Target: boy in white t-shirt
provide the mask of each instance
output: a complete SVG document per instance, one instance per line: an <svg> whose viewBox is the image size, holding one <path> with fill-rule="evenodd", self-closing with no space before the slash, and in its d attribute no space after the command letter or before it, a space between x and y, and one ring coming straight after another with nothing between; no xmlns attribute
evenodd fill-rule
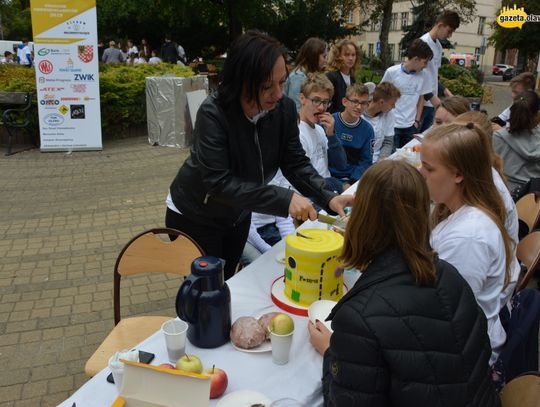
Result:
<svg viewBox="0 0 540 407"><path fill-rule="evenodd" d="M329 79L323 73L308 74L300 90L300 100L301 108L299 113L300 119L299 126L300 140L308 158L315 169L326 181L327 187L338 193L343 192L344 188L343 182L331 176L328 165L328 154L333 154L332 150L341 150L342 146L335 136L334 127L334 120L333 115L326 111L332 99L333 93L333 86Z"/></svg>
<svg viewBox="0 0 540 407"><path fill-rule="evenodd" d="M399 89L401 96L396 103L394 113L396 122L395 127L395 148L401 148L411 140L414 134L419 133L420 120L424 104L424 95L431 93L431 87L423 70L434 55L431 49L423 40L415 39L411 44L407 52L408 60L404 63L393 66L387 69L383 77L381 82L389 82L395 85Z"/></svg>
<svg viewBox="0 0 540 407"><path fill-rule="evenodd" d="M369 104L362 116L372 126L374 131L373 154L373 164L380 159L386 158L392 153L394 142L394 137L395 117L393 111L395 104L401 95L399 89L395 87L392 83L386 82L381 82L374 90Z"/></svg>
<svg viewBox="0 0 540 407"><path fill-rule="evenodd" d="M440 40L445 40L451 37L453 33L460 25L460 17L455 11L445 10L437 18L435 24L430 31L424 34L420 39L428 44L433 53L433 58L429 61L427 66L424 71L431 88L430 94L426 96L425 102L420 121L419 132L423 132L429 128L433 123L435 110L440 103L438 96L438 71L441 65L443 50Z"/></svg>

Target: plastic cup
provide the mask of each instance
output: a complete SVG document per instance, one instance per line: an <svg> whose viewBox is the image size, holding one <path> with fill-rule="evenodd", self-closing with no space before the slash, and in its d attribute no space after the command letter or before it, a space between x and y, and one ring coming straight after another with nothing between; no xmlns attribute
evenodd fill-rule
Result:
<svg viewBox="0 0 540 407"><path fill-rule="evenodd" d="M172 363L176 363L185 353L185 346L188 324L184 321L177 319L171 319L162 324L161 330L164 336L169 360Z"/></svg>
<svg viewBox="0 0 540 407"><path fill-rule="evenodd" d="M138 350L123 350L117 352L109 358L108 366L111 371L113 376L114 382L119 393L121 393L123 383L124 369L124 363L119 360L121 359L133 361L138 361L138 357L139 353Z"/></svg>
<svg viewBox="0 0 540 407"><path fill-rule="evenodd" d="M272 357L275 364L282 365L288 363L290 351L292 344L293 335L294 331L288 334L284 335L275 334L274 332L270 331L270 337L272 349Z"/></svg>

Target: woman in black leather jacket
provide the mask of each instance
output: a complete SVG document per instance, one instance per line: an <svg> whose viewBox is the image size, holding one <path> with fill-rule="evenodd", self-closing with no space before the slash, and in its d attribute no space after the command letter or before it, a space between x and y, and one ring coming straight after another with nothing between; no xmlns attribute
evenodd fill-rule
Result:
<svg viewBox="0 0 540 407"><path fill-rule="evenodd" d="M415 407L419 406L484 407L500 406L500 402L490 377L489 359L491 352L486 320L470 288L454 267L438 258L429 245L429 194L424 180L417 169L404 162L384 160L371 167L360 180L352 214L346 230L342 260L347 266L358 268L363 273L353 288L339 301L328 318L332 320L332 335L321 322L309 325L311 342L323 356L323 389L326 406L341 407L370 406Z"/></svg>
<svg viewBox="0 0 540 407"><path fill-rule="evenodd" d="M273 38L258 32L250 31L236 39L229 51L223 70L223 79L216 94L207 98L199 108L194 129L194 141L189 158L185 161L171 185L167 202L166 226L184 231L197 241L207 255L213 255L225 259L225 279L232 276L247 239L252 211L285 217L289 214L299 220L316 219L316 212L311 201L323 208L342 215L344 207L352 203L352 196L339 196L327 189L323 178L318 175L307 158L299 140L296 109L294 103L283 95L283 87L287 78L284 47ZM267 184L280 168L287 179L302 195L285 188Z"/></svg>

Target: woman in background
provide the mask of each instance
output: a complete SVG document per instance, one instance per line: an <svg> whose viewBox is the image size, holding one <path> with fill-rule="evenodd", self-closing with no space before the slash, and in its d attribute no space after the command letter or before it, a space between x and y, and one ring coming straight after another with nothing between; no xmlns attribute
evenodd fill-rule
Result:
<svg viewBox="0 0 540 407"><path fill-rule="evenodd" d="M326 74L334 86L334 93L331 104L328 109L329 113L341 112L345 109L341 101L345 96L347 87L355 83L354 75L358 64L359 54L359 49L353 41L348 39L343 39L333 46L331 50L328 63L328 67L331 71Z"/></svg>
<svg viewBox="0 0 540 407"><path fill-rule="evenodd" d="M299 51L295 63L295 68L289 75L285 84L284 91L284 95L292 99L295 103L297 111L300 112L301 107L300 98L300 88L306 78L307 74L323 71L327 61L327 43L317 37L311 37L302 46Z"/></svg>
<svg viewBox="0 0 540 407"><path fill-rule="evenodd" d="M425 181L417 169L402 161L383 160L370 167L360 180L351 216L346 229L342 261L348 267L358 268L363 273L352 289L339 301L328 318L332 320L333 334L319 321L308 325L312 344L323 356L323 391L326 407L368 406L373 407L464 406L489 407L500 405L490 377L489 360L491 353L484 314L477 304L470 288L453 266L438 258L429 243L430 233L429 219L430 201Z"/></svg>

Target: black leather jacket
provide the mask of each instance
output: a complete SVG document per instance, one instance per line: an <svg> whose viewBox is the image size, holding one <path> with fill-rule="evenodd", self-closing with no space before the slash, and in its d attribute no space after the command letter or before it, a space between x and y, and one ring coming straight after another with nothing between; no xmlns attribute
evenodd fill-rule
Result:
<svg viewBox="0 0 540 407"><path fill-rule="evenodd" d="M241 221L253 211L286 217L293 190L267 184L281 167L283 174L302 195L309 197L320 206L328 210L328 203L336 194L326 188L324 180L312 166L300 143L296 109L293 101L283 96L277 106L254 124L246 117L239 104L225 109L219 104L216 96L212 95L205 100L198 110L194 132L194 141L190 156L181 167L170 187L173 202L180 212L199 224L232 226Z"/></svg>
<svg viewBox="0 0 540 407"><path fill-rule="evenodd" d="M485 316L477 304L471 289L453 266L441 260L437 262L437 281L434 287L418 287L401 254L397 251L389 251L375 258L354 286L334 308L331 314L333 332L330 342L330 347L325 354L323 372L323 386L326 406L339 407L498 407L500 402L491 380L489 362L491 351Z"/></svg>

